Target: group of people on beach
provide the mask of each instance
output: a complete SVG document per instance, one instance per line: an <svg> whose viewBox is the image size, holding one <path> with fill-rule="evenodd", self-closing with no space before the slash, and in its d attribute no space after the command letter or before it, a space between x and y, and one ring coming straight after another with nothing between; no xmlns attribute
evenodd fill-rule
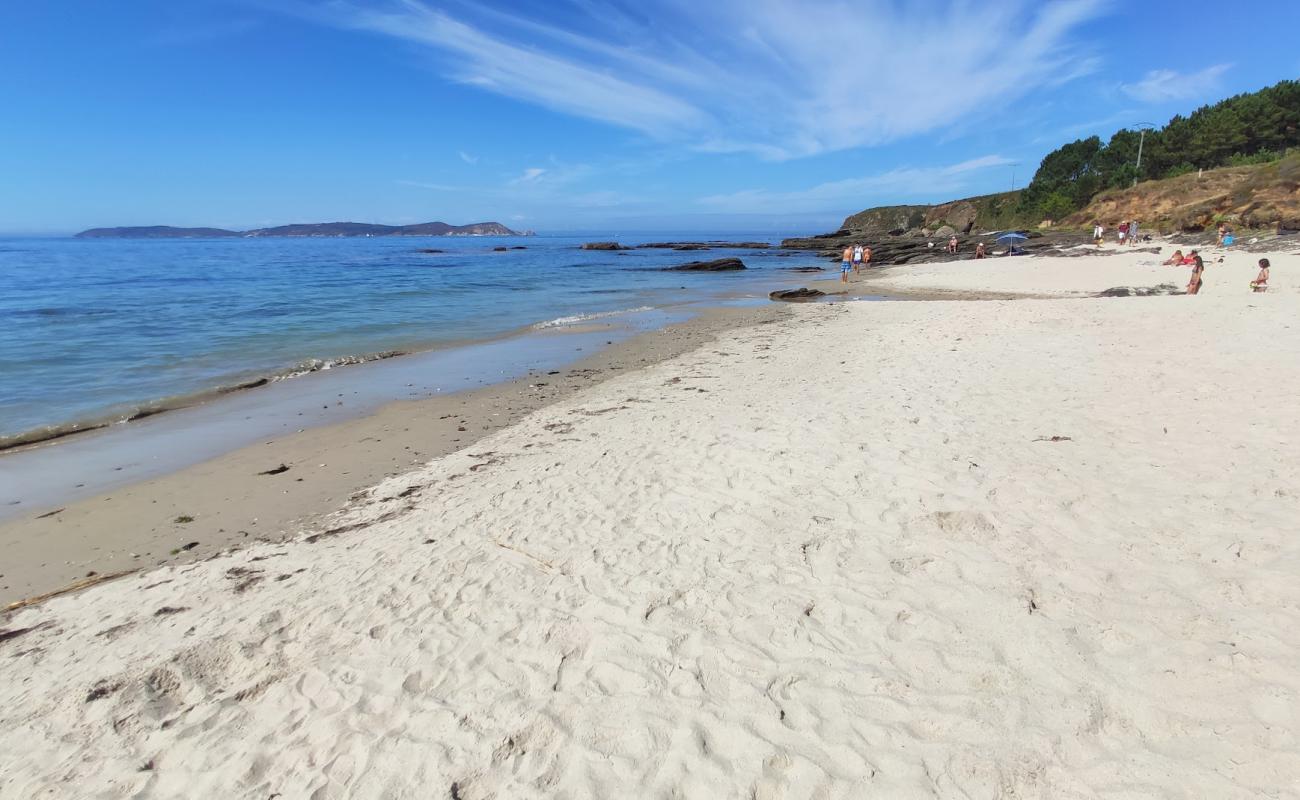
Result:
<svg viewBox="0 0 1300 800"><path fill-rule="evenodd" d="M1135 220L1122 220L1116 228L1118 244L1122 246L1127 245L1131 246L1137 243L1139 236L1139 223ZM1103 245L1106 228L1097 220L1093 228L1093 239L1096 245Z"/></svg>
<svg viewBox="0 0 1300 800"><path fill-rule="evenodd" d="M869 246L858 244L846 246L842 253L841 282L847 283L850 269L859 275L864 266L868 266L871 259L871 250Z"/></svg>
<svg viewBox="0 0 1300 800"><path fill-rule="evenodd" d="M1191 250L1186 256L1181 249L1177 249L1170 258L1163 262L1162 266L1192 266L1192 273L1186 288L1186 294L1193 295L1198 294L1202 286L1205 266L1202 256L1195 250ZM1254 280L1249 285L1253 292L1260 293L1267 291L1271 264L1268 258L1262 258L1258 260L1259 272Z"/></svg>

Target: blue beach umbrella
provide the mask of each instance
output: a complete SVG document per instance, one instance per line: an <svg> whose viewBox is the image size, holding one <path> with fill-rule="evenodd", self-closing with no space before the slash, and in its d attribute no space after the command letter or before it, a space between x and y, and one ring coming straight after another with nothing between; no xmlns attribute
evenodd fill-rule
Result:
<svg viewBox="0 0 1300 800"><path fill-rule="evenodd" d="M1024 234L1017 232L1008 232L997 237L996 241L1000 243L1005 243L1013 245L1019 242L1027 240L1028 237Z"/></svg>

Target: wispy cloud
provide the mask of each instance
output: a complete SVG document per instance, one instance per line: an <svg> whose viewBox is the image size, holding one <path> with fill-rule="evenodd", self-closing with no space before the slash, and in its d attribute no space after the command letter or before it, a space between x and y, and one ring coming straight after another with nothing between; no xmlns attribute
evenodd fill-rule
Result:
<svg viewBox="0 0 1300 800"><path fill-rule="evenodd" d="M510 181L511 185L534 183L541 179L548 171L547 169L538 167L532 167L524 170L522 174Z"/></svg>
<svg viewBox="0 0 1300 800"><path fill-rule="evenodd" d="M1217 64L1195 72L1183 73L1166 69L1149 71L1139 82L1131 84L1122 84L1121 89L1132 98L1149 103L1156 103L1200 98L1208 95L1218 88L1222 75L1233 65L1229 64Z"/></svg>
<svg viewBox="0 0 1300 800"><path fill-rule="evenodd" d="M478 163L479 159L478 157L467 153L464 151L458 151L459 158L467 164L474 165Z"/></svg>
<svg viewBox="0 0 1300 800"><path fill-rule="evenodd" d="M666 0L649 16L643 5L626 0L596 4L581 0L557 0L547 6L549 22L541 22L498 3L464 4L456 16L416 0L387 0L363 5L353 0L335 0L316 13L333 24L379 33L429 47L447 78L559 112L628 128L650 137L713 152L751 152L776 160L889 142L984 116L1020 96L1084 75L1095 63L1073 43L1075 29L1105 12L1109 0L1008 0L992 7L963 0L941 0L921 6L884 0L784 2L777 0ZM1008 46L1007 31L1015 31L1014 46Z"/></svg>
<svg viewBox="0 0 1300 800"><path fill-rule="evenodd" d="M941 196L961 190L973 174L989 169L1010 166L1013 160L997 155L990 155L946 166L900 168L874 175L822 183L806 189L786 191L752 190L706 196L697 199L697 203L716 210L737 213L778 212L784 210L811 211L846 207L859 208L868 206L881 197L898 198Z"/></svg>

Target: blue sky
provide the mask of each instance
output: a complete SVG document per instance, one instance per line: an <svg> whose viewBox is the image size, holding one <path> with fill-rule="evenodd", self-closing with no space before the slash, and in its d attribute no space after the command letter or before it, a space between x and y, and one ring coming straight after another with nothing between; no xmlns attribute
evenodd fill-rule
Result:
<svg viewBox="0 0 1300 800"><path fill-rule="evenodd" d="M545 232L571 230L820 231L834 226L847 214L876 204L937 201L1024 185L1044 154L1067 140L1142 122L1158 123L1222 97L1299 76L1300 3L1048 1L730 0L461 2L457 0L45 0L7 5L0 15L0 232L64 232L97 225L174 224L241 228L304 221L494 221Z"/></svg>

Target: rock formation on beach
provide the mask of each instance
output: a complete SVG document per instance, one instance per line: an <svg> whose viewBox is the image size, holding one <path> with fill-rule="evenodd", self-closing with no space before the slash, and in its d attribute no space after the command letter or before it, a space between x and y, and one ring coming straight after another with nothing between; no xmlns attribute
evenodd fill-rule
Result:
<svg viewBox="0 0 1300 800"><path fill-rule="evenodd" d="M745 265L739 258L726 258L709 261L690 262L680 265L666 268L665 271L730 271L747 269Z"/></svg>
<svg viewBox="0 0 1300 800"><path fill-rule="evenodd" d="M581 245L580 249L584 250L603 251L614 251L627 250L632 248L624 246L617 242L608 241L602 242L588 242Z"/></svg>

